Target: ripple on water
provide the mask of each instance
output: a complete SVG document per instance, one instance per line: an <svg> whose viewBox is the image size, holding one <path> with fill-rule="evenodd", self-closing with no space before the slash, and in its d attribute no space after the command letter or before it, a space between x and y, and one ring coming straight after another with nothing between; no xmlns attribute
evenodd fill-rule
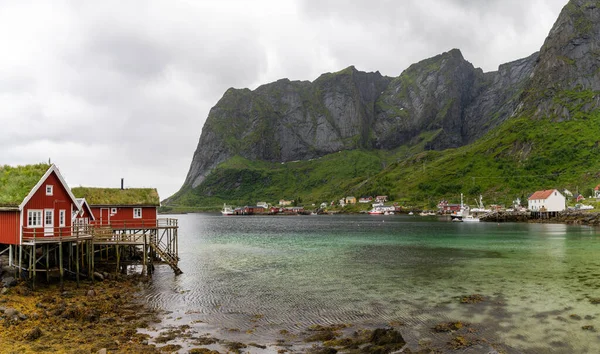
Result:
<svg viewBox="0 0 600 354"><path fill-rule="evenodd" d="M410 338L435 337L430 328L436 323L457 320L474 323L482 337L530 352L559 352L566 348L575 352L600 352L600 344L596 333L581 330L582 323L568 316L575 314L584 318L585 323L600 328L598 308L589 301L589 297L599 297L600 280L590 274L600 274L600 263L596 260L600 246L600 237L590 228L545 225L511 224L481 224L474 228L450 222L425 221L399 216L386 218L384 223L368 216L303 217L286 218L268 217L228 218L193 214L180 216L180 266L185 273L175 278L168 268L158 267L145 298L149 306L174 312L173 316L188 322L199 319L220 328L239 329L238 337L250 329L254 338L279 338L279 331L299 332L314 324L352 324L356 326L384 325L393 322L403 322ZM463 305L457 300L463 295L482 293L487 301L477 305Z"/></svg>

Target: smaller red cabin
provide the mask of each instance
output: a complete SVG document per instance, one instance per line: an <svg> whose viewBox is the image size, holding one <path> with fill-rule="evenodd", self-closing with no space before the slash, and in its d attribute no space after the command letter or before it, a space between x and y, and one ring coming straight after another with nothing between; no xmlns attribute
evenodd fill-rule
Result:
<svg viewBox="0 0 600 354"><path fill-rule="evenodd" d="M96 225L101 225L110 226L114 228L132 228L157 227L157 209L160 205L159 196L157 190L153 188L103 188L77 187L72 189L75 196L79 198L84 198L89 205Z"/></svg>
<svg viewBox="0 0 600 354"><path fill-rule="evenodd" d="M73 234L73 217L81 211L80 206L56 166L44 164L17 166L18 167L0 166L0 244L17 245L39 238L58 237L67 237Z"/></svg>

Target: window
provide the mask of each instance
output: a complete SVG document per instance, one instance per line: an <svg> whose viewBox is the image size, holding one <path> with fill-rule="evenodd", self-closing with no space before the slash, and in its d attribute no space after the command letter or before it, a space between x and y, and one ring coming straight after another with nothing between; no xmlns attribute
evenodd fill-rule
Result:
<svg viewBox="0 0 600 354"><path fill-rule="evenodd" d="M66 211L64 210L59 210L59 226L64 227L65 225L65 219Z"/></svg>
<svg viewBox="0 0 600 354"><path fill-rule="evenodd" d="M28 217L27 226L30 227L41 227L42 225L42 211L40 210L29 210L28 213Z"/></svg>
<svg viewBox="0 0 600 354"><path fill-rule="evenodd" d="M44 225L47 226L52 227L54 224L54 210L50 209L51 210L45 210L45 221Z"/></svg>
<svg viewBox="0 0 600 354"><path fill-rule="evenodd" d="M111 208L111 214L113 214L113 215L117 213L117 208Z"/></svg>
<svg viewBox="0 0 600 354"><path fill-rule="evenodd" d="M136 218L142 218L142 209L140 208L134 208L133 211L133 217Z"/></svg>
<svg viewBox="0 0 600 354"><path fill-rule="evenodd" d="M46 195L48 196L52 196L53 194L53 185L46 185Z"/></svg>

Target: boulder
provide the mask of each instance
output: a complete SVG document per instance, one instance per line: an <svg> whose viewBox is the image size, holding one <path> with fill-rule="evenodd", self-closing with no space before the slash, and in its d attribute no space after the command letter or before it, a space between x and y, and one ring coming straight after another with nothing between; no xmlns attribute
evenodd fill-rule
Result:
<svg viewBox="0 0 600 354"><path fill-rule="evenodd" d="M10 276L9 276L2 278L2 282L3 286L9 288L17 285L17 281L14 277Z"/></svg>
<svg viewBox="0 0 600 354"><path fill-rule="evenodd" d="M42 332L40 328L36 326L37 327L35 327L25 335L25 339L32 341L37 339L41 337L42 336Z"/></svg>
<svg viewBox="0 0 600 354"><path fill-rule="evenodd" d="M13 308L7 308L4 310L4 314L7 318L8 317L18 316L19 313L20 312Z"/></svg>

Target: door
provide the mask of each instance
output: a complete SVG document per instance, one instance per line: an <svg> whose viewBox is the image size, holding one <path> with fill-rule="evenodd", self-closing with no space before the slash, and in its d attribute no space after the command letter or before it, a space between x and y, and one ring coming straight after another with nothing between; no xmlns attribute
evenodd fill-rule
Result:
<svg viewBox="0 0 600 354"><path fill-rule="evenodd" d="M101 208L100 211L100 224L103 225L109 225L110 223L110 209L108 208Z"/></svg>
<svg viewBox="0 0 600 354"><path fill-rule="evenodd" d="M45 209L44 212L44 236L54 236L54 209Z"/></svg>

